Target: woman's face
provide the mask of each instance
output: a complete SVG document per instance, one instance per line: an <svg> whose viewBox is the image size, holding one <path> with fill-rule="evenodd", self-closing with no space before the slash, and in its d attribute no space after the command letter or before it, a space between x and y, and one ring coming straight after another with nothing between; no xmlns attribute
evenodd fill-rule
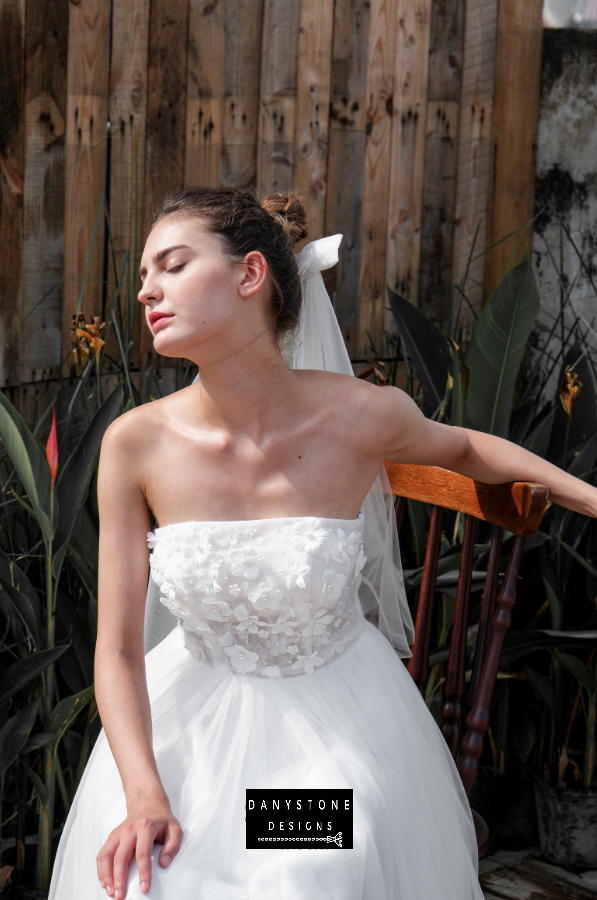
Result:
<svg viewBox="0 0 597 900"><path fill-rule="evenodd" d="M160 220L150 233L143 252L140 268L142 287L137 297L145 307L145 318L153 336L155 351L164 356L190 359L195 362L214 362L240 349L260 334L272 327L267 311L268 289L266 274L267 265L261 252L252 252L240 263L234 263L224 254L222 237L208 231L199 219L172 213Z"/></svg>

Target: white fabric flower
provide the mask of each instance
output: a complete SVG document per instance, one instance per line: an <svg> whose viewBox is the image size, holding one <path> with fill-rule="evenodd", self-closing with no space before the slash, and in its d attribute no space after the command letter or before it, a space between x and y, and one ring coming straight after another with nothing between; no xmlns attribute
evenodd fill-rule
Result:
<svg viewBox="0 0 597 900"><path fill-rule="evenodd" d="M308 655L303 655L299 654L295 663L291 664L293 669L302 669L307 674L313 674L314 668L323 664L324 660L317 655L315 651Z"/></svg>
<svg viewBox="0 0 597 900"><path fill-rule="evenodd" d="M213 621L225 621L226 618L232 616L232 610L226 601L210 599L203 599L202 605L207 608L206 618Z"/></svg>
<svg viewBox="0 0 597 900"><path fill-rule="evenodd" d="M283 633L288 636L293 636L294 632L292 627L297 625L297 621L290 621L293 612L290 608L281 609L281 614L274 623L269 624L272 634Z"/></svg>
<svg viewBox="0 0 597 900"><path fill-rule="evenodd" d="M361 548L355 560L354 571L354 576L358 575L363 568L367 560L362 547Z"/></svg>
<svg viewBox="0 0 597 900"><path fill-rule="evenodd" d="M256 609L271 609L276 610L280 608L280 600L282 600L283 596L281 591L268 582L258 584L253 590L249 591L248 598Z"/></svg>
<svg viewBox="0 0 597 900"><path fill-rule="evenodd" d="M234 596L238 596L241 592L241 587L237 584L231 584L233 585L229 585L228 590L230 595Z"/></svg>
<svg viewBox="0 0 597 900"><path fill-rule="evenodd" d="M150 549L152 550L156 547L159 542L159 538L157 536L154 532L147 532L147 542Z"/></svg>
<svg viewBox="0 0 597 900"><path fill-rule="evenodd" d="M347 583L347 577L328 568L323 574L322 582L321 598L322 602L333 606L340 597Z"/></svg>
<svg viewBox="0 0 597 900"><path fill-rule="evenodd" d="M347 536L342 528L338 528L335 533L333 542L326 548L325 557L328 562L332 559L341 563L345 563L349 557L355 557L358 544L357 539L359 535L354 531Z"/></svg>
<svg viewBox="0 0 597 900"><path fill-rule="evenodd" d="M327 609L323 608L318 610L309 622L302 634L304 636L309 636L313 635L318 636L322 635L326 631L327 627L333 620L334 616L327 613Z"/></svg>
<svg viewBox="0 0 597 900"><path fill-rule="evenodd" d="M224 652L230 659L231 664L238 670L244 674L256 670L256 664L259 659L259 654L249 650L241 645L236 644L232 646L224 648Z"/></svg>
<svg viewBox="0 0 597 900"><path fill-rule="evenodd" d="M285 637L280 635L274 635L265 641L265 645L269 650L272 657L276 657L281 654L288 652L287 642Z"/></svg>
<svg viewBox="0 0 597 900"><path fill-rule="evenodd" d="M235 629L239 631L247 631L253 634L257 634L259 630L259 625L265 625L266 623L260 622L259 617L255 615L250 615L245 603L241 603L234 609L234 614L239 621L239 624L235 625Z"/></svg>
<svg viewBox="0 0 597 900"><path fill-rule="evenodd" d="M322 527L320 520L315 518L310 518L295 523L293 526L293 536L291 540L293 546L300 551L310 553L315 552L321 545L328 535L328 531Z"/></svg>
<svg viewBox="0 0 597 900"><path fill-rule="evenodd" d="M188 616L183 619L183 626L186 632L213 633L213 629L211 627L205 620L192 616Z"/></svg>
<svg viewBox="0 0 597 900"><path fill-rule="evenodd" d="M188 535L185 542L186 545L185 550L187 556L197 565L201 565L206 562L213 550L212 537L207 530L203 529L193 529Z"/></svg>
<svg viewBox="0 0 597 900"><path fill-rule="evenodd" d="M280 677L281 673L278 666L265 666L261 671L261 675L272 678L273 677Z"/></svg>
<svg viewBox="0 0 597 900"><path fill-rule="evenodd" d="M259 574L259 568L255 563L262 560L256 549L248 547L241 550L231 552L231 571L233 575L243 578L249 581L255 580Z"/></svg>
<svg viewBox="0 0 597 900"><path fill-rule="evenodd" d="M301 565L295 558L288 558L286 569L279 572L288 590L290 590L296 587L306 589L305 576L310 572L311 567L307 565Z"/></svg>
<svg viewBox="0 0 597 900"><path fill-rule="evenodd" d="M206 572L198 571L199 579L194 586L194 590L199 593L207 595L207 597L214 597L216 593L221 592L222 588L216 579L217 579L217 569Z"/></svg>

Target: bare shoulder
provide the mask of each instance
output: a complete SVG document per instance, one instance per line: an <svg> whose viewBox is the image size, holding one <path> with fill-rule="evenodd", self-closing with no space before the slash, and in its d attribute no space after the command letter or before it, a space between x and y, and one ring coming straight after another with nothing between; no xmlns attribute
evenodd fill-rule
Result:
<svg viewBox="0 0 597 900"><path fill-rule="evenodd" d="M181 400L180 395L185 391L181 391L129 410L117 418L106 431L102 444L102 455L128 456L132 454L136 456L144 451L155 447L159 442L160 433L166 428L170 415L176 411L176 407L180 406Z"/></svg>
<svg viewBox="0 0 597 900"><path fill-rule="evenodd" d="M325 410L332 414L336 422L349 428L351 436L361 444L369 443L379 452L387 452L395 445L397 434L405 435L425 421L417 405L403 390L392 386L379 386L352 376L320 371L306 370L300 374L307 391L312 391L314 396L321 398Z"/></svg>

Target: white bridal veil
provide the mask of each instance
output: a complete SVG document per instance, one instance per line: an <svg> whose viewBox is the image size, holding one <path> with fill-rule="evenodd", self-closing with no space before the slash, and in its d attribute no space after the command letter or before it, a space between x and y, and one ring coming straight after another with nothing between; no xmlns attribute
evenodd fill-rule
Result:
<svg viewBox="0 0 597 900"><path fill-rule="evenodd" d="M362 571L360 598L365 615L378 610L378 627L403 659L411 656L410 644L414 642L414 628L404 588L391 490L383 464L362 505L364 520L364 551L368 559ZM353 371L340 328L321 275L322 271L336 264L342 235L335 235L308 243L296 257L302 285L303 298L299 326L284 342L282 352L290 368L317 369L353 376ZM148 587L145 618L145 652L151 651L172 629L178 620L159 602L159 590L151 578Z"/></svg>

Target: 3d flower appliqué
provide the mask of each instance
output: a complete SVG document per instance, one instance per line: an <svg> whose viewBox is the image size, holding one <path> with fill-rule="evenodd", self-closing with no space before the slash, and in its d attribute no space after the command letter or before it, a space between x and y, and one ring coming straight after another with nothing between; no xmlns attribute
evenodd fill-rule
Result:
<svg viewBox="0 0 597 900"><path fill-rule="evenodd" d="M231 523L184 523L158 528L149 533L151 577L161 591L160 602L177 618L184 631L184 643L195 658L242 675L261 675L267 678L308 675L344 651L359 634L364 622L358 596L360 573L366 559L362 550L362 522L346 524L346 520L323 520L313 517Z"/></svg>

